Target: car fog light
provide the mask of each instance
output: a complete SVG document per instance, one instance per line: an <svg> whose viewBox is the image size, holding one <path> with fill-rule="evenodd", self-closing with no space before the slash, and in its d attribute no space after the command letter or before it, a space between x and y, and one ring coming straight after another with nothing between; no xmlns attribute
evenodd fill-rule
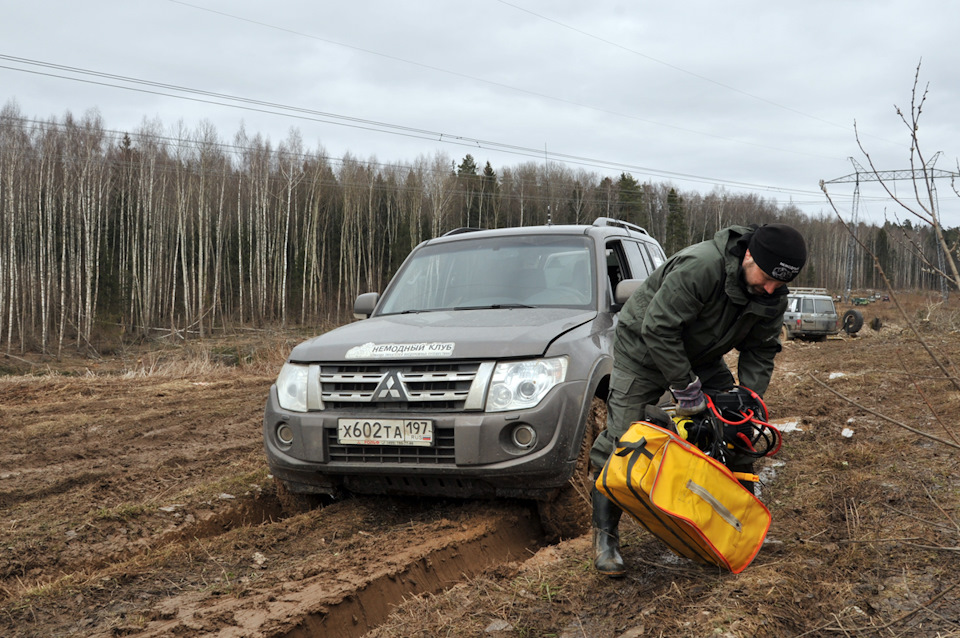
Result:
<svg viewBox="0 0 960 638"><path fill-rule="evenodd" d="M278 440L285 445L291 445L294 439L294 434L292 428L286 423L280 423L276 429L276 435Z"/></svg>
<svg viewBox="0 0 960 638"><path fill-rule="evenodd" d="M532 448L535 444L537 439L536 432L531 426L524 424L515 426L512 432L512 441L517 447L525 450Z"/></svg>

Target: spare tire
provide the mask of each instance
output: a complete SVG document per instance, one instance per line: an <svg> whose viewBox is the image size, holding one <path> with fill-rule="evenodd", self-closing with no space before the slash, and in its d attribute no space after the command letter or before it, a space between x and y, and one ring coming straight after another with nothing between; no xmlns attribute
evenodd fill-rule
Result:
<svg viewBox="0 0 960 638"><path fill-rule="evenodd" d="M857 310L851 309L844 312L842 323L844 331L848 334L856 334L863 326L863 315Z"/></svg>

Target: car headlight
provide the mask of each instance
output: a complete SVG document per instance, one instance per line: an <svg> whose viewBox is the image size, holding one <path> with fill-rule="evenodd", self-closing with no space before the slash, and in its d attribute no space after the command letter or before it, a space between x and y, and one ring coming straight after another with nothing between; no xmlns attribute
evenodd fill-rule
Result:
<svg viewBox="0 0 960 638"><path fill-rule="evenodd" d="M283 409L296 412L307 412L308 375L309 367L304 365L285 363L280 372L276 382L279 404Z"/></svg>
<svg viewBox="0 0 960 638"><path fill-rule="evenodd" d="M536 406L550 389L565 380L568 363L567 357L552 358L513 362L503 362L496 364L487 395L487 411L494 412L528 408Z"/></svg>

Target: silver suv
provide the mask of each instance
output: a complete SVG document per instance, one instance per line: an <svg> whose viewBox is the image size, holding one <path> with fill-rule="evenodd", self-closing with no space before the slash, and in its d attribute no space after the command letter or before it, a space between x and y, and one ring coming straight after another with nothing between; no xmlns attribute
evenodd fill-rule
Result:
<svg viewBox="0 0 960 638"><path fill-rule="evenodd" d="M353 310L361 320L323 334L294 348L268 396L263 431L266 456L283 501L297 494L381 493L465 497L520 497L538 501L547 530L563 537L586 531L566 524L584 520L566 510L563 502L583 502L570 485L587 476L589 446L604 424L607 389L612 368L612 339L617 313L630 292L666 259L659 243L638 226L602 217L589 225L553 225L492 230L461 229L422 243L409 255L382 295L375 292L359 295Z"/></svg>
<svg viewBox="0 0 960 638"><path fill-rule="evenodd" d="M838 334L841 328L841 322L836 310L833 300L825 288L791 288L789 292L787 308L784 315L782 336L785 341L797 338L815 341L824 341L829 336Z"/></svg>

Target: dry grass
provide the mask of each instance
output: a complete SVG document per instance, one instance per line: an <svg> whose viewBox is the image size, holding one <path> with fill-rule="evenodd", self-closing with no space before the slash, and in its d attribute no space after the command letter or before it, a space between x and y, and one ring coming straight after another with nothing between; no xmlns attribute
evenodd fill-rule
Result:
<svg viewBox="0 0 960 638"><path fill-rule="evenodd" d="M763 486L763 498L775 519L765 546L751 566L737 576L678 559L630 520L622 525L623 551L630 571L622 581L600 577L593 569L588 536L543 550L533 560L463 583L442 594L409 599L371 638L394 636L490 636L624 638L656 636L745 638L795 636L960 636L960 597L952 587L960 560L960 454L865 412L818 386L809 375L822 379L832 388L894 418L943 436L943 428L930 414L953 415L960 407L960 397L936 373L892 301L857 307L866 318L862 334L817 344L791 342L784 351L782 365L766 398L774 416L798 420L802 431L789 434L778 458L764 462L776 475ZM957 314L951 304L942 305L926 295L907 295L901 301L912 316L928 320L930 342L948 361L960 355L960 342L952 333ZM881 317L880 330L868 328L872 317ZM926 401L915 389L914 382L928 394Z"/></svg>
<svg viewBox="0 0 960 638"><path fill-rule="evenodd" d="M276 373L294 346L318 333L311 329L298 328L283 330L246 330L227 335L186 341L170 338L115 344L109 348L112 354L105 357L86 349L82 352L66 349L58 361L54 356L37 353L4 354L0 373L7 377L25 376L30 377L58 376L99 377L118 375L127 378L141 378L152 377L178 379L240 374Z"/></svg>
<svg viewBox="0 0 960 638"><path fill-rule="evenodd" d="M589 535L544 548L527 561L495 567L440 594L409 597L369 638L448 636L585 638L847 636L960 636L960 597L953 587L960 564L960 458L954 450L884 421L822 388L814 378L847 397L911 426L947 439L960 397L935 369L891 301L860 306L866 325L859 335L815 343L787 343L766 399L773 417L795 420L802 429L785 435L784 449L762 467L770 471L761 493L774 518L766 545L745 572L734 575L676 558L659 542L626 518L622 528L624 555L630 570L623 580L603 578L593 570ZM309 335L300 332L265 331L177 344L159 342L118 350L117 363L78 357L62 373L79 377L77 383L35 376L2 378L0 388L10 397L43 396L50 408L36 419L44 427L65 412L77 421L63 422L60 438L82 435L78 420L97 417L103 428L87 442L113 434L110 453L129 438L127 421L111 415L130 413L129 404L153 415L128 452L149 454L100 486L100 481L77 482L71 499L99 503L84 516L107 518L20 533L9 524L5 541L39 553L38 538L56 563L69 559L63 530L79 530L82 536L127 537L120 528L143 529L159 502L187 502L195 506L266 482L257 435L259 400L251 400L276 373L292 346ZM283 526L237 527L219 536L204 537L194 525L188 544L158 544L143 552L134 538L114 550L108 566L73 573L92 582L120 583L146 563L143 591L153 591L153 580L186 578L201 564L214 589L240 596L227 570L240 554L314 536L289 554L299 560L324 541L348 533L345 524L320 532L316 512ZM928 322L921 335L946 362L960 357L954 306L927 295L903 295L907 316ZM67 616L75 616L71 583L24 567L23 583L43 598L61 592ZM196 403L217 406L204 412L210 432L224 432L222 440L197 438L187 454L193 428L182 428ZM355 529L374 534L386 511L379 507L363 514L345 503L340 509L357 515ZM114 609L118 593L83 590L105 609ZM162 485L151 484L159 469L185 466ZM143 622L131 613L122 626L133 633ZM12 399L4 408L10 420L22 416ZM66 484L48 490L52 510ZM171 441L152 452L142 450L165 436ZM111 379L108 375L137 377L132 383ZM884 324L877 331L868 326L875 316ZM62 455L61 465L73 461L71 454ZM191 396L181 401L177 395L186 389ZM36 358L35 375L45 363ZM239 377L260 376L244 384ZM24 443L9 437L10 447Z"/></svg>

